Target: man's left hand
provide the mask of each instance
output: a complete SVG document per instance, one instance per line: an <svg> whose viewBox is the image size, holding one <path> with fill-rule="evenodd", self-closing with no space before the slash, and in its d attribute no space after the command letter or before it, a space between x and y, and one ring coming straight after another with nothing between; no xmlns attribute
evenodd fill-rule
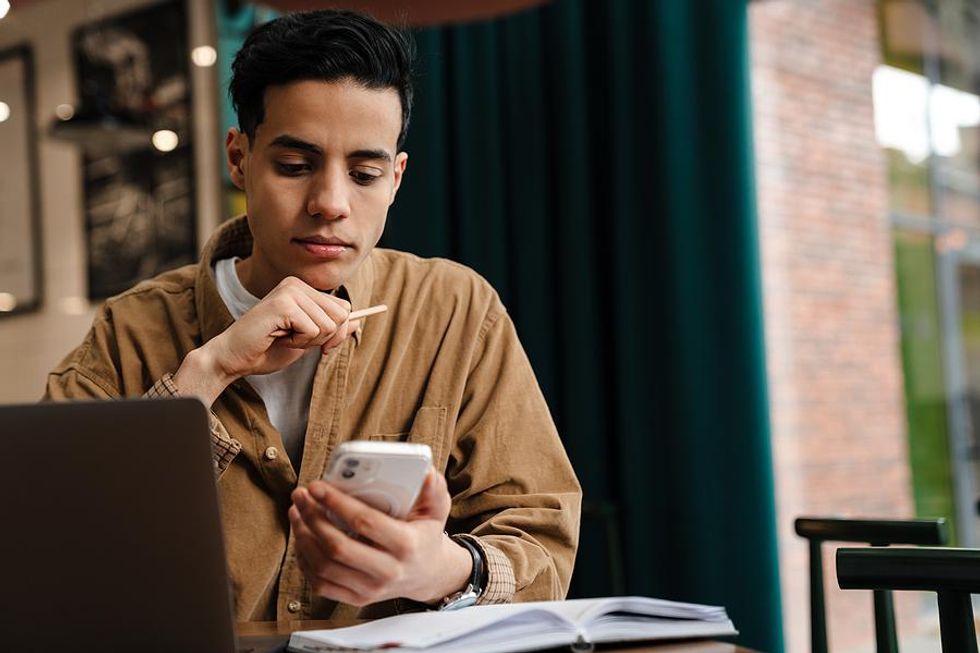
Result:
<svg viewBox="0 0 980 653"><path fill-rule="evenodd" d="M402 597L425 603L433 603L465 586L472 572L472 558L468 551L451 540L444 531L451 504L445 478L431 468L413 508L404 521L393 518L323 481L314 481L306 488L297 488L292 495L293 504L288 513L295 536L299 564L317 595L356 606ZM341 518L357 538L348 535L336 527L326 516L327 509Z"/></svg>

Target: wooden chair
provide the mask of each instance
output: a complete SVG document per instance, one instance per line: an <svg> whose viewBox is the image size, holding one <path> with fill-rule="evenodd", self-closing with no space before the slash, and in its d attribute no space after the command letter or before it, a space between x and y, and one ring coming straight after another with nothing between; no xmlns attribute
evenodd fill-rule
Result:
<svg viewBox="0 0 980 653"><path fill-rule="evenodd" d="M980 593L980 549L925 548L856 549L844 548L838 549L836 558L838 584L843 589L869 589L877 591L902 590L937 591L940 622L942 649L945 653L978 653L971 597L971 593Z"/></svg>
<svg viewBox="0 0 980 653"><path fill-rule="evenodd" d="M811 653L827 653L827 633L823 579L822 544L828 541L865 543L877 548L892 545L944 545L948 539L948 530L944 519L915 520L872 520L802 517L795 520L795 532L809 542L811 629ZM874 591L874 611L877 649L878 653L897 653L897 639L893 604L891 593L884 589Z"/></svg>

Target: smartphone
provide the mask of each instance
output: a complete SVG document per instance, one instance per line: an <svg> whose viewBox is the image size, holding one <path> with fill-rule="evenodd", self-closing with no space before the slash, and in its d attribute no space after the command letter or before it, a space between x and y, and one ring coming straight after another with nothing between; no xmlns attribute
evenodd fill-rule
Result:
<svg viewBox="0 0 980 653"><path fill-rule="evenodd" d="M349 441L339 445L332 455L322 478L347 494L358 499L395 518L405 519L417 499L423 482L432 464L431 448L427 445L401 442ZM350 530L332 513L329 517L344 530Z"/></svg>

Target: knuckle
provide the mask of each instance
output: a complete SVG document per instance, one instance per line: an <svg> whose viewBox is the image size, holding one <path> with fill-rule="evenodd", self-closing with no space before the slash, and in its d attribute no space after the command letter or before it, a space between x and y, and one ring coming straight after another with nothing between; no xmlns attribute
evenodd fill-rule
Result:
<svg viewBox="0 0 980 653"><path fill-rule="evenodd" d="M415 530L409 530L406 537L402 538L407 550L411 552L418 550L420 543L420 536Z"/></svg>
<svg viewBox="0 0 980 653"><path fill-rule="evenodd" d="M344 554L344 545L340 540L332 537L328 537L323 540L322 545L323 552L329 557L335 559L340 559Z"/></svg>
<svg viewBox="0 0 980 653"><path fill-rule="evenodd" d="M366 584L368 592L372 595L378 595L381 591L390 580L384 575L380 576L372 577Z"/></svg>
<svg viewBox="0 0 980 653"><path fill-rule="evenodd" d="M350 547L346 546L338 545L337 551L332 558L333 561L340 563L344 565L351 566L353 562L350 552Z"/></svg>
<svg viewBox="0 0 980 653"><path fill-rule="evenodd" d="M294 302L288 293L278 293L271 301L271 305L274 310L280 314L285 313L294 306Z"/></svg>
<svg viewBox="0 0 980 653"><path fill-rule="evenodd" d="M394 567L393 573L393 577L392 582L400 583L408 579L408 568L404 564L399 564Z"/></svg>
<svg viewBox="0 0 980 653"><path fill-rule="evenodd" d="M370 516L365 512L359 512L348 522L353 531L361 535L368 536L373 530L373 521Z"/></svg>
<svg viewBox="0 0 980 653"><path fill-rule="evenodd" d="M397 540L392 546L392 554L400 560L406 559L412 556L418 546L417 541L413 534L409 533L404 537Z"/></svg>
<svg viewBox="0 0 980 653"><path fill-rule="evenodd" d="M396 564L397 565L392 565L384 569L378 576L379 585L383 585L395 583L402 579L403 571L402 565Z"/></svg>

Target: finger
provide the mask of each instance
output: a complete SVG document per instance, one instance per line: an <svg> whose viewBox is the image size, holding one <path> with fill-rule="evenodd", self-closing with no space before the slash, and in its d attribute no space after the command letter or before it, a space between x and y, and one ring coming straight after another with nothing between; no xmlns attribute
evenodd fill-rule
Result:
<svg viewBox="0 0 980 653"><path fill-rule="evenodd" d="M339 325L330 338L321 346L328 351L340 345L348 336L350 332L349 327L349 322L345 321Z"/></svg>
<svg viewBox="0 0 980 653"><path fill-rule="evenodd" d="M323 580L346 588L365 598L372 598L376 600L384 586L382 580L370 576L361 571L347 566L335 561L328 561L324 566L316 571L315 580Z"/></svg>
<svg viewBox="0 0 980 653"><path fill-rule="evenodd" d="M361 320L357 320L346 322L346 335L336 344L329 342L321 346L321 350L324 355L328 354L331 350L343 342L348 337L356 332L360 326Z"/></svg>
<svg viewBox="0 0 980 653"><path fill-rule="evenodd" d="M302 572L312 585L320 581L325 581L342 587L358 595L367 602L374 602L394 595L389 592L381 594L399 578L397 568L392 565L398 564L391 558L387 575L372 575L363 570L352 567L325 556L318 546L317 536L302 519L299 508L295 505L290 508L289 515L296 537L295 543L298 562Z"/></svg>
<svg viewBox="0 0 980 653"><path fill-rule="evenodd" d="M335 561L362 572L373 578L383 578L391 575L392 567L398 563L386 552L349 536L336 527L327 517L322 503L314 499L305 488L296 493L297 497L294 501L305 525L313 535L317 545L326 559ZM339 517L349 524L346 518L337 513Z"/></svg>
<svg viewBox="0 0 980 653"><path fill-rule="evenodd" d="M310 494L320 505L336 514L359 536L368 540L401 561L410 554L413 543L413 533L402 520L393 518L358 499L352 497L322 481L313 481L309 487Z"/></svg>
<svg viewBox="0 0 980 653"><path fill-rule="evenodd" d="M302 288L305 294L313 300L334 322L338 324L346 321L351 311L351 306L349 302L341 298L317 290L307 285L306 288Z"/></svg>
<svg viewBox="0 0 980 653"><path fill-rule="evenodd" d="M278 295L268 306L268 310L274 311L277 315L274 330L269 333L274 337L281 338L284 343L291 347L300 348L305 348L309 341L319 336L321 329L303 308L298 304L296 295L286 292Z"/></svg>
<svg viewBox="0 0 980 653"><path fill-rule="evenodd" d="M354 591L335 583L322 579L318 579L311 582L311 587L316 595L324 598L359 607L367 604L371 602Z"/></svg>
<svg viewBox="0 0 980 653"><path fill-rule="evenodd" d="M445 477L432 467L430 467L417 499L405 521L411 521L423 519L440 520L443 524L447 520L451 507L451 499Z"/></svg>
<svg viewBox="0 0 980 653"><path fill-rule="evenodd" d="M304 574L311 580L319 576L318 571L326 565L327 559L316 543L316 537L303 521L295 505L290 508L288 513L290 522L294 535L298 561Z"/></svg>
<svg viewBox="0 0 980 653"><path fill-rule="evenodd" d="M294 303L299 303L298 297L303 296L315 303L329 318L335 324L339 324L346 320L351 310L350 303L345 300L317 290L297 277L290 276L283 279L273 291L277 297L286 296L290 297ZM331 334L333 329L328 329Z"/></svg>
<svg viewBox="0 0 980 653"><path fill-rule="evenodd" d="M363 572L326 557L316 544L316 535L304 524L297 508L293 506L289 511L290 521L294 531L297 560L302 571L309 581L324 580L337 584L365 596L372 594L382 587L381 581Z"/></svg>
<svg viewBox="0 0 980 653"><path fill-rule="evenodd" d="M318 327L319 331L318 335L307 343L308 348L315 346L322 347L337 332L339 325L314 301L310 297L303 293L297 293L296 300L301 309L310 317Z"/></svg>

